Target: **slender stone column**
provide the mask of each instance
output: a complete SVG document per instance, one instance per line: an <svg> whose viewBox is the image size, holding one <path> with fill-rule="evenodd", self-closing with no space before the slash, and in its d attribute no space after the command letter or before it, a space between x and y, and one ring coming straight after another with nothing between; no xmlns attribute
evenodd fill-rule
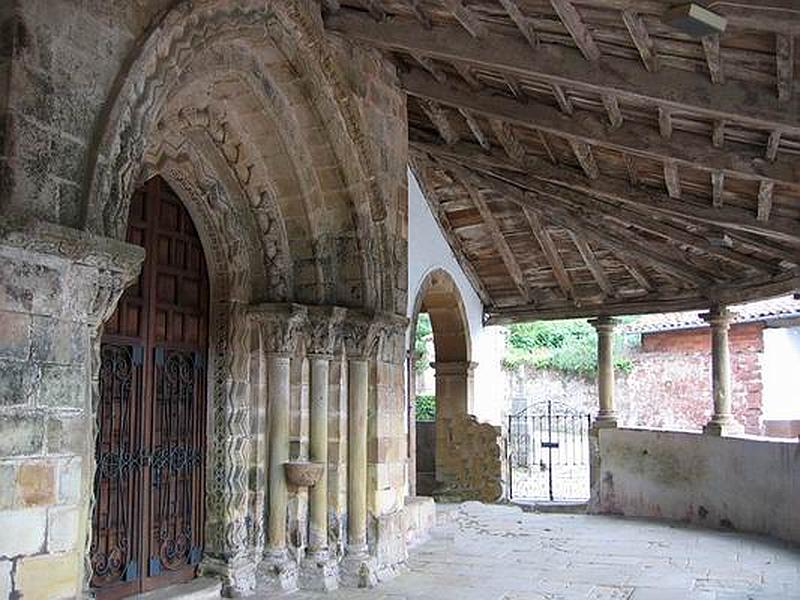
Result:
<svg viewBox="0 0 800 600"><path fill-rule="evenodd" d="M291 359L306 317L305 308L298 305L282 304L264 304L251 308L250 315L260 327L261 347L266 357L267 373L267 397L269 420L268 510L267 539L261 570L263 574L276 577L281 589L293 589L296 585L296 569L292 568L288 560L286 528L288 494L284 465L289 459L290 395L290 373Z"/></svg>
<svg viewBox="0 0 800 600"><path fill-rule="evenodd" d="M348 367L348 503L346 560L344 566L345 583L362 586L369 585L371 581L365 581L365 576L370 579L369 557L367 541L367 447L368 440L369 359L377 340L378 328L372 316L349 311L343 323L343 338L347 355Z"/></svg>
<svg viewBox="0 0 800 600"><path fill-rule="evenodd" d="M731 321L734 315L723 306L715 306L708 312L700 316L711 325L712 389L714 406L714 412L711 419L704 427L704 432L711 435L722 435L742 433L744 428L734 418L732 412L732 405L730 361L728 333Z"/></svg>
<svg viewBox="0 0 800 600"><path fill-rule="evenodd" d="M598 368L597 375L599 402L599 411L595 423L595 427L617 427L617 417L614 405L614 387L615 381L613 361L613 331L617 321L609 317L600 317L589 322L596 329L598 337Z"/></svg>
<svg viewBox="0 0 800 600"><path fill-rule="evenodd" d="M322 307L311 307L309 311L308 326L306 335L308 358L310 365L310 461L323 465L323 472L318 482L309 491L309 543L301 587L308 589L329 590L337 588L336 563L328 557L328 422L329 378L330 364L339 342L338 327L346 309Z"/></svg>

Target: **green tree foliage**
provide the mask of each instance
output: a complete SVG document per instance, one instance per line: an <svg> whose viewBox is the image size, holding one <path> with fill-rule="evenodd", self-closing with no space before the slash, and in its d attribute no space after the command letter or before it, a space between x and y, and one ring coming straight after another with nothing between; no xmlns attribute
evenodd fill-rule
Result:
<svg viewBox="0 0 800 600"><path fill-rule="evenodd" d="M417 373L423 372L429 365L432 359L428 355L427 347L428 341L433 334L432 329L432 325L428 313L420 313L417 319L417 323L415 332L414 351L414 368Z"/></svg>
<svg viewBox="0 0 800 600"><path fill-rule="evenodd" d="M434 395L416 395L415 405L416 419L418 421L435 421L436 411L436 401Z"/></svg>
<svg viewBox="0 0 800 600"><path fill-rule="evenodd" d="M585 320L570 320L566 321L543 321L510 325L508 329L504 366L510 370L524 363L539 368L552 369L568 373L590 377L595 374L597 367L597 334L593 327ZM632 367L632 362L626 355L626 349L633 344L638 343L638 339L631 339L624 336L615 336L615 368L628 373Z"/></svg>

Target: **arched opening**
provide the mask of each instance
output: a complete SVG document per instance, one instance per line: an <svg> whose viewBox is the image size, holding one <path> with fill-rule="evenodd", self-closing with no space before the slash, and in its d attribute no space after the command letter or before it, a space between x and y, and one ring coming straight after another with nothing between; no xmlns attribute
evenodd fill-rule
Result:
<svg viewBox="0 0 800 600"><path fill-rule="evenodd" d="M415 427L416 467L417 494L438 496L446 493L458 484L463 475L457 452L452 451L464 440L457 439L457 423L467 418L471 410L473 399L473 372L475 364L470 361L471 351L468 325L461 295L453 278L445 270L437 269L426 276L419 289L415 305L413 325L415 339L421 315L428 315L432 332L435 360L430 363L435 372L435 419L431 421L420 420Z"/></svg>
<svg viewBox="0 0 800 600"><path fill-rule="evenodd" d="M186 207L162 177L155 176L132 195L126 240L145 249L145 262L137 282L126 290L110 318L105 323L100 349L99 390L96 409L95 474L90 557L93 569L91 584L99 599L118 598L194 578L204 549L205 512L206 400L210 301L208 269L199 234Z"/></svg>

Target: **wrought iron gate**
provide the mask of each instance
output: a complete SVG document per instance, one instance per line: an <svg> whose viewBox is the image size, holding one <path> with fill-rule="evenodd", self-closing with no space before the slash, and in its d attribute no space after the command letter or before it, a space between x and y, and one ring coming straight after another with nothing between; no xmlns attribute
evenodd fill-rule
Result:
<svg viewBox="0 0 800 600"><path fill-rule="evenodd" d="M589 431L591 416L557 401L545 401L531 404L508 417L507 445L509 493L512 499L582 500L589 498Z"/></svg>

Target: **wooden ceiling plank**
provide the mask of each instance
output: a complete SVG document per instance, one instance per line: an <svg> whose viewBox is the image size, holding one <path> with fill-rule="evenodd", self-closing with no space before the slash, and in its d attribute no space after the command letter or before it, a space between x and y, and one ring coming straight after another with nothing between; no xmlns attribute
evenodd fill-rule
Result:
<svg viewBox="0 0 800 600"><path fill-rule="evenodd" d="M627 9L622 11L622 18L632 40L638 51L643 64L647 71L654 72L659 69L659 61L652 40L642 19L635 11Z"/></svg>
<svg viewBox="0 0 800 600"><path fill-rule="evenodd" d="M538 35L531 21L524 16L517 5L515 0L498 0L516 26L532 48L538 49L539 43Z"/></svg>
<svg viewBox="0 0 800 600"><path fill-rule="evenodd" d="M571 139L570 138L569 143L571 148L581 168L589 179L597 179L599 176L599 169L592 153L591 146L587 143Z"/></svg>
<svg viewBox="0 0 800 600"><path fill-rule="evenodd" d="M638 168L634 157L628 154L624 154L624 159L628 176L629 183L633 186L638 186L640 182L639 179Z"/></svg>
<svg viewBox="0 0 800 600"><path fill-rule="evenodd" d="M652 292L655 288L654 284L646 274L643 268L639 264L629 257L622 257L621 261L634 279L641 287L646 292Z"/></svg>
<svg viewBox="0 0 800 600"><path fill-rule="evenodd" d="M757 220L750 211L731 206L718 208L704 207L701 203L685 200L677 201L653 189L634 188L624 181L609 177L601 177L589 183L578 172L563 165L555 167L528 154L526 161L525 177L551 189L563 188L587 197L603 196L622 203L668 217L697 222L735 231L743 231L800 246L800 230L795 219L771 217L769 226ZM452 148L412 142L415 147L434 154L446 153L458 160L468 162L475 168L483 168L480 159L486 157L482 151L473 151L469 146L459 145ZM519 167L513 163L506 166L507 170L518 171ZM503 163L502 159L492 158L496 169Z"/></svg>
<svg viewBox="0 0 800 600"><path fill-rule="evenodd" d="M452 145L459 141L460 137L449 117L445 109L434 101L420 100L419 105L420 107L431 122L441 137L447 144Z"/></svg>
<svg viewBox="0 0 800 600"><path fill-rule="evenodd" d="M610 126L612 130L617 129L623 125L623 116L621 112L617 98L612 94L603 94L602 99L603 104L608 116Z"/></svg>
<svg viewBox="0 0 800 600"><path fill-rule="evenodd" d="M773 202L773 193L774 183L766 180L761 182L758 193L758 198L757 219L762 222L768 222L769 220Z"/></svg>
<svg viewBox="0 0 800 600"><path fill-rule="evenodd" d="M601 53L591 33L578 12L570 0L550 0L551 5L561 21L573 39L577 47L588 61L594 62L600 59Z"/></svg>
<svg viewBox="0 0 800 600"><path fill-rule="evenodd" d="M547 51L533 52L525 40L494 31L480 44L475 44L472 37L451 26L438 26L422 32L416 22L399 18L377 24L355 11L342 11L326 18L326 28L346 35L351 39L389 50L415 51L448 62L462 62L486 69L511 73L521 77L530 77L598 95L604 92L614 92L621 101L667 107L708 119L720 118L748 127L780 131L785 134L800 135L800 101L796 95L782 104L768 94L752 94L752 84L744 81L731 80L723 87L714 84L702 73L672 69L660 69L655 72L642 72L641 68L627 60L608 57L597 63L588 62L568 48L547 47Z"/></svg>
<svg viewBox="0 0 800 600"><path fill-rule="evenodd" d="M662 138L669 140L672 136L673 129L671 112L668 108L660 107L658 109L658 114L659 132Z"/></svg>
<svg viewBox="0 0 800 600"><path fill-rule="evenodd" d="M488 35L488 31L486 27L472 11L463 4L462 0L442 0L443 5L452 13L455 18L468 33L475 39L483 39Z"/></svg>
<svg viewBox="0 0 800 600"><path fill-rule="evenodd" d="M792 35L776 34L776 68L778 95L779 101L784 103L791 100L794 74L794 38Z"/></svg>
<svg viewBox="0 0 800 600"><path fill-rule="evenodd" d="M527 207L523 207L522 210L531 228L533 234L552 270L555 278L560 288L566 299L575 301L576 305L580 305L580 302L576 296L573 283L566 269L556 246L547 230L542 224L537 214Z"/></svg>
<svg viewBox="0 0 800 600"><path fill-rule="evenodd" d="M646 125L629 121L622 127L609 132L602 122L589 112L580 119L571 119L553 107L530 99L523 103L508 97L484 91L478 93L454 82L445 85L437 82L422 70L413 69L401 75L403 86L410 95L430 99L456 107L462 107L489 118L501 119L528 128L544 131L552 135L575 138L581 141L627 154L633 154L654 160L672 159L681 166L708 171L725 170L729 176L755 181L770 178L800 190L800 167L795 160L763 161L763 150L728 152L713 147L705 137L681 131L673 131L671 138L666 140Z"/></svg>
<svg viewBox="0 0 800 600"><path fill-rule="evenodd" d="M558 84L550 84L554 96L562 112L568 115L573 115L574 109L571 102L564 92L562 86Z"/></svg>
<svg viewBox="0 0 800 600"><path fill-rule="evenodd" d="M720 50L720 36L715 34L702 37L701 41L710 77L713 84L719 85L725 82L722 60Z"/></svg>
<svg viewBox="0 0 800 600"><path fill-rule="evenodd" d="M491 145L486 135L474 115L465 109L459 109L460 114L463 116L469 128L476 140L483 149L487 151L491 149Z"/></svg>

